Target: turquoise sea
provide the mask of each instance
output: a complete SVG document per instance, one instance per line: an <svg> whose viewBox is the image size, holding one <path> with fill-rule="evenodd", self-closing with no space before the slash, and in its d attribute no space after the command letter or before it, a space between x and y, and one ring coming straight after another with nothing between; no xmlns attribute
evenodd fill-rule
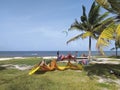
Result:
<svg viewBox="0 0 120 90"><path fill-rule="evenodd" d="M57 51L0 51L0 57L33 57L33 56L37 57L46 56L56 56L57 55ZM60 56L61 55L63 55L61 54L66 55L70 53L73 55L75 55L75 53L76 51L64 51L59 51ZM115 51L105 51L105 54L108 56L115 55ZM78 52L77 55L78 57L82 55L80 54L84 54L88 55L88 51L78 51L76 52ZM92 55L95 56L100 54L96 51L92 51ZM118 55L120 55L120 51L118 51Z"/></svg>

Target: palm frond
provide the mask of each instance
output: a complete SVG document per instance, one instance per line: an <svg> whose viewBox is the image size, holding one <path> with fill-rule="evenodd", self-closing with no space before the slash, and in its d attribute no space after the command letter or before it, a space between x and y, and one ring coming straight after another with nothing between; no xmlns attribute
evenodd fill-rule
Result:
<svg viewBox="0 0 120 90"><path fill-rule="evenodd" d="M86 32L80 36L82 37L80 38L84 39L92 35L92 33L87 31L88 32Z"/></svg>
<svg viewBox="0 0 120 90"><path fill-rule="evenodd" d="M105 54L102 48L100 48L98 49L100 54L102 55L106 55Z"/></svg>
<svg viewBox="0 0 120 90"><path fill-rule="evenodd" d="M109 12L105 12L102 16L101 14L100 17L99 16L98 21L102 21L103 20L109 15Z"/></svg>
<svg viewBox="0 0 120 90"><path fill-rule="evenodd" d="M101 15L96 19L96 21L94 22L94 26L93 27L95 28L99 26L104 26L104 24L101 23L105 22L108 19L107 16L109 15L109 12L105 12L103 15ZM108 21L107 22L108 22ZM105 24L106 25L106 24ZM108 25L109 25L109 24ZM103 28L102 28L103 29Z"/></svg>
<svg viewBox="0 0 120 90"><path fill-rule="evenodd" d="M113 12L113 11L109 2L107 1L109 0L96 0L97 3L101 6L107 10L111 12Z"/></svg>
<svg viewBox="0 0 120 90"><path fill-rule="evenodd" d="M85 23L81 23L76 20L75 21L68 30L68 31L77 30L81 31L85 31L87 26L86 25Z"/></svg>
<svg viewBox="0 0 120 90"><path fill-rule="evenodd" d="M104 54L103 48L109 45L111 43L106 40L104 40L100 38L97 40L96 47L101 54L101 55L105 55Z"/></svg>
<svg viewBox="0 0 120 90"><path fill-rule="evenodd" d="M100 35L97 41L96 46L97 48L101 50L100 53L101 51L102 53L102 49L110 44L110 40L114 40L115 26L116 28L115 24L111 24L111 26L107 27L109 28L104 29L102 33Z"/></svg>
<svg viewBox="0 0 120 90"><path fill-rule="evenodd" d="M116 32L119 38L120 36L120 23L117 27Z"/></svg>
<svg viewBox="0 0 120 90"><path fill-rule="evenodd" d="M81 17L81 21L83 22L87 21L86 9L85 6L82 6L83 11L83 15Z"/></svg>
<svg viewBox="0 0 120 90"><path fill-rule="evenodd" d="M106 1L108 0L96 0L96 2L102 6L107 9L109 8L109 2Z"/></svg>
<svg viewBox="0 0 120 90"><path fill-rule="evenodd" d="M120 43L120 24L119 24L116 29L117 39Z"/></svg>
<svg viewBox="0 0 120 90"><path fill-rule="evenodd" d="M120 13L120 0L108 0L109 4L110 2L111 7L115 13Z"/></svg>
<svg viewBox="0 0 120 90"><path fill-rule="evenodd" d="M97 0L95 1L107 10L111 12L111 13L120 14L120 0Z"/></svg>
<svg viewBox="0 0 120 90"><path fill-rule="evenodd" d="M65 30L61 32L64 33L65 33L66 36L68 36L68 32Z"/></svg>
<svg viewBox="0 0 120 90"><path fill-rule="evenodd" d="M80 34L74 37L67 41L67 44L71 42L72 41L74 41L80 38L81 38L81 36L85 33L81 33L83 34Z"/></svg>
<svg viewBox="0 0 120 90"><path fill-rule="evenodd" d="M92 33L91 37L93 37L91 38L97 40L98 39L98 35L96 33Z"/></svg>
<svg viewBox="0 0 120 90"><path fill-rule="evenodd" d="M112 25L108 27L109 28L104 29L100 36L99 35L100 38L109 39L109 40L113 39L113 35L115 32L115 27L114 29L115 25L114 24L110 24Z"/></svg>
<svg viewBox="0 0 120 90"><path fill-rule="evenodd" d="M115 18L116 22L120 22L120 14L118 14Z"/></svg>
<svg viewBox="0 0 120 90"><path fill-rule="evenodd" d="M109 45L111 43L107 40L102 38L98 38L96 45L96 47L100 52L103 56L104 55L103 48Z"/></svg>
<svg viewBox="0 0 120 90"><path fill-rule="evenodd" d="M99 35L100 35L102 31L106 28L110 26L114 23L114 19L110 17L111 18L108 18L102 21L102 23L98 24L96 24L92 27L94 27L94 32L95 32Z"/></svg>
<svg viewBox="0 0 120 90"><path fill-rule="evenodd" d="M79 30L83 28L81 27L80 26L80 21L79 23L76 19L75 21L70 27L68 30L68 31L73 30Z"/></svg>
<svg viewBox="0 0 120 90"><path fill-rule="evenodd" d="M91 17L93 14L95 6L95 2L94 1L91 7L89 12L88 17Z"/></svg>
<svg viewBox="0 0 120 90"><path fill-rule="evenodd" d="M99 16L100 6L99 5L95 5L95 3L93 3L93 7L92 5L90 12L89 13L89 22L92 26L95 22L96 24L96 21Z"/></svg>

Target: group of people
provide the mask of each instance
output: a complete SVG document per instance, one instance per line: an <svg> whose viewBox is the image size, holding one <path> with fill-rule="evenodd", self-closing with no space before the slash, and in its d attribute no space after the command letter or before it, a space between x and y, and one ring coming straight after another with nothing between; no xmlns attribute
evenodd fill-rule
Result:
<svg viewBox="0 0 120 90"><path fill-rule="evenodd" d="M77 51L75 55L72 55L70 52L69 54L65 56L66 55L61 55L60 56L59 51L57 51L57 60L60 61L58 60L63 60L67 59L68 60L72 60L76 61L77 53L78 53Z"/></svg>
<svg viewBox="0 0 120 90"><path fill-rule="evenodd" d="M57 51L57 60L59 61L68 60L69 63L71 59L72 60L76 61L77 55L78 57L78 52L76 50L75 55L73 55L70 53L66 54L68 55L62 55L64 54L60 55L59 51ZM79 63L86 65L88 64L88 60L83 59L83 61L82 59ZM82 54L81 57L87 57L87 55L86 54Z"/></svg>

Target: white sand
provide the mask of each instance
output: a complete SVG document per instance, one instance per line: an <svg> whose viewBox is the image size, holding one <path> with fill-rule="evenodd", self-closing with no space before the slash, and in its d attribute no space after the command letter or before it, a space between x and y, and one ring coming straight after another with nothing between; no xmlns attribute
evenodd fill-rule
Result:
<svg viewBox="0 0 120 90"><path fill-rule="evenodd" d="M94 63L103 64L120 64L120 59L107 58L95 58L97 59L92 61L89 63L93 63L94 65ZM112 60L113 60L113 61L112 62Z"/></svg>
<svg viewBox="0 0 120 90"><path fill-rule="evenodd" d="M12 58L0 58L0 61L9 60L14 59Z"/></svg>
<svg viewBox="0 0 120 90"><path fill-rule="evenodd" d="M10 58L0 58L0 61L10 60L17 59L24 59L29 57L12 57Z"/></svg>
<svg viewBox="0 0 120 90"><path fill-rule="evenodd" d="M11 64L7 64L5 65L1 65L1 67L5 67L9 69L12 68L14 68L20 70L28 70L32 68L33 66L28 65L30 66L26 65L15 65Z"/></svg>
<svg viewBox="0 0 120 90"><path fill-rule="evenodd" d="M21 70L28 70L32 68L34 66L29 66L25 65L23 66L17 65L13 65L16 69Z"/></svg>
<svg viewBox="0 0 120 90"><path fill-rule="evenodd" d="M116 61L103 61L101 62L93 61L91 63L95 64L93 63L104 64L120 64L120 62Z"/></svg>
<svg viewBox="0 0 120 90"><path fill-rule="evenodd" d="M57 59L57 57L55 56L45 56L41 58L45 59Z"/></svg>
<svg viewBox="0 0 120 90"><path fill-rule="evenodd" d="M20 59L31 58L29 57L13 57L9 58L0 58L0 61L8 60L15 59ZM37 58L50 59L57 59L57 57L55 56L44 56L42 57L35 57Z"/></svg>

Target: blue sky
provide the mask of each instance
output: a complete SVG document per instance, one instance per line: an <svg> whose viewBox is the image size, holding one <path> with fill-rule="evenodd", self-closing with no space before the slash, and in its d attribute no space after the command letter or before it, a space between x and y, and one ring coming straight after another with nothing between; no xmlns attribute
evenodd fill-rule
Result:
<svg viewBox="0 0 120 90"><path fill-rule="evenodd" d="M1 11L0 18L0 51L27 51L36 50L41 51L68 50L80 50L78 51L84 50L88 50L88 39L83 40L81 39L78 40L70 43L70 44L67 45L66 42L68 40L73 36L78 35L76 34L81 32L69 32L67 37L66 34L62 32L68 29L75 19L79 19L79 18L82 14L82 5L84 5L88 8L86 9L89 10L93 0L0 0L0 13ZM92 50L96 50L95 46L96 42L94 40L92 43Z"/></svg>

